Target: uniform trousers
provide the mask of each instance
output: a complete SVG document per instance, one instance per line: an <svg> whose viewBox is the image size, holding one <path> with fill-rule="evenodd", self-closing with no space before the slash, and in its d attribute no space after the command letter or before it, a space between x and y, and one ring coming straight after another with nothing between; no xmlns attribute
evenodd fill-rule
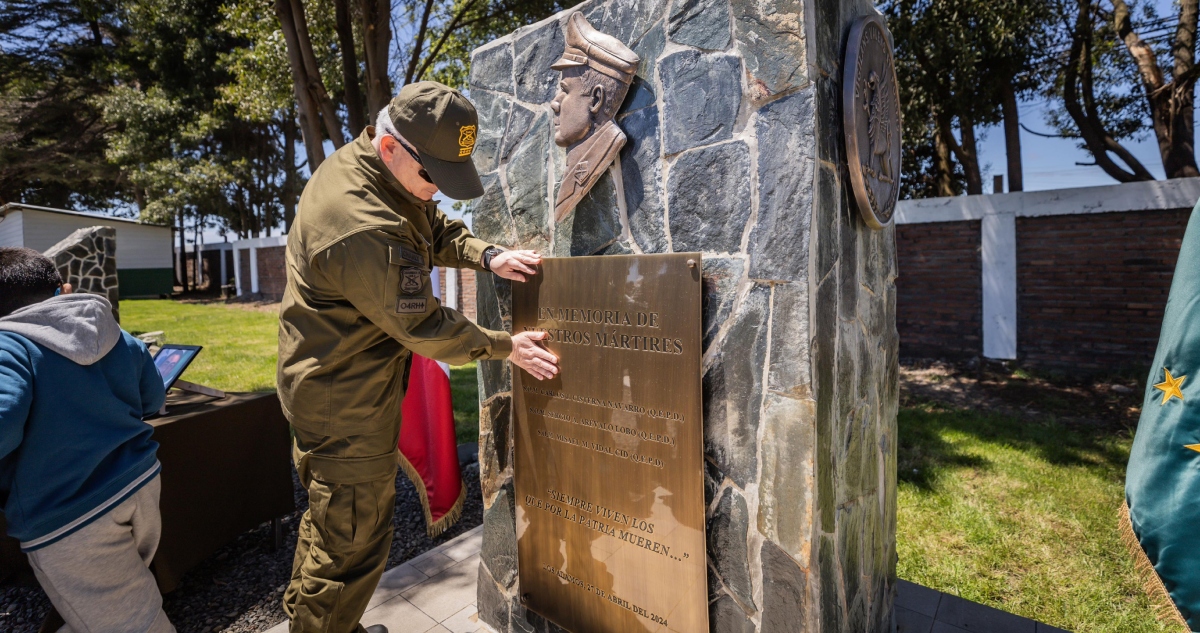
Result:
<svg viewBox="0 0 1200 633"><path fill-rule="evenodd" d="M290 633L353 633L365 630L359 622L385 569L392 541L399 423L365 434L336 436L317 434L293 427L295 436L293 455L301 484L308 490L309 507L301 519L291 579L283 597L283 608L290 621Z"/></svg>

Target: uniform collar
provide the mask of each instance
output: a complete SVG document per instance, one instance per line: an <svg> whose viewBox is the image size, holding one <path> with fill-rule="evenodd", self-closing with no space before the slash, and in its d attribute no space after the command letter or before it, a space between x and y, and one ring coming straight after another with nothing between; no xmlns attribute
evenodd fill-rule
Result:
<svg viewBox="0 0 1200 633"><path fill-rule="evenodd" d="M375 133L375 126L367 126L354 142L354 152L357 160L365 169L369 178L381 186L395 193L402 199L416 206L423 208L437 207L436 201L427 201L417 198L400 183L382 161L372 143Z"/></svg>

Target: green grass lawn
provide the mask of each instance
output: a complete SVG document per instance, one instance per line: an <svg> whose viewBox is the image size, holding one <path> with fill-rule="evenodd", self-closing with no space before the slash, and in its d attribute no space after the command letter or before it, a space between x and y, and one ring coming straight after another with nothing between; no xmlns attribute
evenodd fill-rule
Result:
<svg viewBox="0 0 1200 633"><path fill-rule="evenodd" d="M1135 633L1177 630L1158 623L1117 532L1117 512L1122 500L1125 468L1132 440L1124 433L1083 431L1054 422L1033 422L1005 416L919 405L901 410L899 417L898 575L905 579L1079 633L1092 632Z"/></svg>
<svg viewBox="0 0 1200 633"><path fill-rule="evenodd" d="M1085 430L1050 421L1035 422L1010 416L951 409L931 403L903 407L899 416L898 569L902 578L1080 633L1133 633L1175 631L1157 622L1117 535L1117 510L1122 500L1124 472L1132 439L1124 432ZM168 342L205 345L205 350L186 374L189 380L236 392L274 389L277 320L275 314L219 304L198 305L164 301L123 301L121 307L124 328L137 332L164 330ZM458 442L476 441L478 430L476 371L474 363L450 371Z"/></svg>
<svg viewBox="0 0 1200 633"><path fill-rule="evenodd" d="M228 391L269 391L275 389L278 320L276 313L220 304L187 304L166 300L129 300L120 302L122 326L133 334L163 330L167 343L201 345L205 348L185 373L186 380ZM475 362L464 366L451 368L451 385L458 443L478 441L477 379Z"/></svg>

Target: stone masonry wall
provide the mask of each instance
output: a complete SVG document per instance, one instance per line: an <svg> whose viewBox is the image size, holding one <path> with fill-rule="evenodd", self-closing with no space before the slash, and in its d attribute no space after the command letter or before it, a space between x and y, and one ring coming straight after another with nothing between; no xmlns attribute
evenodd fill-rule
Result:
<svg viewBox="0 0 1200 633"><path fill-rule="evenodd" d="M573 212L556 225L549 214L566 152L553 144L550 105L559 75L548 67L563 51L561 24L566 12L495 41L473 52L469 95L481 114L476 158L486 193L473 204L475 234L488 241L563 256L701 251L704 257L704 411L709 555L710 629L715 632L880 632L889 630L895 575L895 505L897 357L894 229L870 231L860 219L848 187L843 154L840 80L843 43L853 19L873 10L867 1L809 0L595 0L578 6L596 28L625 42L642 57L639 71L616 121L630 138L616 162ZM502 632L557 630L519 602L512 479L511 376L507 362L480 362L480 458L485 510L478 602L482 619ZM511 329L511 284L490 274L477 277L479 322L489 328Z"/></svg>
<svg viewBox="0 0 1200 633"><path fill-rule="evenodd" d="M116 260L116 231L113 227L97 226L78 229L46 251L44 255L54 262L64 282L71 284L75 292L84 292L105 296L111 304L114 316L119 320L119 289Z"/></svg>

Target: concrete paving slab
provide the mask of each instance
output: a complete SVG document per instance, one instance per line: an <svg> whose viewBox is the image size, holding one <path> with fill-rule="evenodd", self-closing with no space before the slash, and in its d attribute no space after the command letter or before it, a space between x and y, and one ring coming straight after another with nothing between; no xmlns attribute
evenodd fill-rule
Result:
<svg viewBox="0 0 1200 633"><path fill-rule="evenodd" d="M416 585L400 594L407 600L439 623L449 619L464 608L475 604L477 595L477 585L479 557L473 556L448 568L424 582Z"/></svg>
<svg viewBox="0 0 1200 633"><path fill-rule="evenodd" d="M1004 611L947 594L943 594L935 617L936 622L954 626L972 633L1036 633L1036 622Z"/></svg>
<svg viewBox="0 0 1200 633"><path fill-rule="evenodd" d="M897 583L896 605L931 618L935 616L942 594L935 590L900 579Z"/></svg>
<svg viewBox="0 0 1200 633"><path fill-rule="evenodd" d="M907 609L897 605L895 609L895 618L897 625L896 633L931 633L934 622L933 617Z"/></svg>
<svg viewBox="0 0 1200 633"><path fill-rule="evenodd" d="M389 633L425 633L436 627L438 623L402 597L398 596L366 612L360 621L363 626L381 624L389 628Z"/></svg>

